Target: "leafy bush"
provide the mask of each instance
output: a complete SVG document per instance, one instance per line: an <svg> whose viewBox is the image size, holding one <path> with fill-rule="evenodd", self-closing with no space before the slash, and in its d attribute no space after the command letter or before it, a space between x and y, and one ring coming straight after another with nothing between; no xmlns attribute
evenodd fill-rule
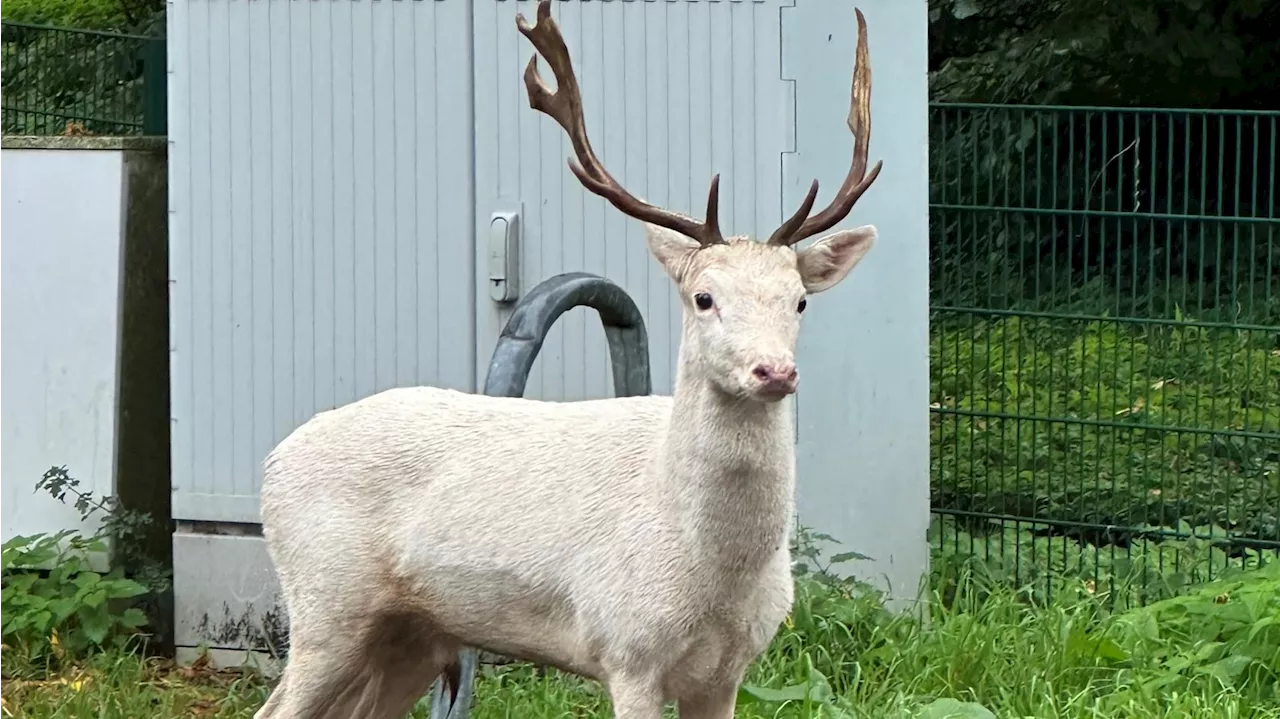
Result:
<svg viewBox="0 0 1280 719"><path fill-rule="evenodd" d="M6 647L4 656L5 676L42 674L75 662L103 648L118 648L149 621L137 601L168 589L171 573L143 553L140 542L150 521L150 516L123 508L111 497L96 497L90 492L82 492L76 479L69 475L65 467L52 467L37 484L37 490L47 491L54 499L65 502L70 494L82 522L99 513L102 519L99 530L87 538L75 530L15 537L4 543L0 574L3 582L0 635ZM111 551L113 568L105 574L93 570L90 555L103 555Z"/></svg>
<svg viewBox="0 0 1280 719"><path fill-rule="evenodd" d="M106 552L107 546L101 537L85 538L68 529L55 535L18 536L3 544L2 634L5 645L6 675L32 667L46 670L57 666L63 659L80 659L92 650L118 644L119 640L146 623L146 616L136 607L119 610L112 605L113 600L129 599L147 592L144 586L123 576L123 571L117 568L104 575L91 570L87 554ZM47 573L38 568L49 566Z"/></svg>
<svg viewBox="0 0 1280 719"><path fill-rule="evenodd" d="M36 491L44 491L57 501L66 503L69 494L82 522L95 515L100 517L100 529L95 536L110 543L113 562L120 566L127 575L139 581L152 593L160 593L170 589L172 573L168 566L148 554L145 548L150 528L154 520L149 514L123 507L116 498L108 496L97 497L91 492L80 491L80 481L70 475L65 466L55 466L46 471L36 486Z"/></svg>
<svg viewBox="0 0 1280 719"><path fill-rule="evenodd" d="M1207 683L1212 688L1223 686L1258 700L1280 705L1280 562L1274 562L1259 570L1202 586L1190 593L1131 611L1117 620L1127 657L1133 657L1155 675L1143 683L1143 690L1153 693L1194 692Z"/></svg>

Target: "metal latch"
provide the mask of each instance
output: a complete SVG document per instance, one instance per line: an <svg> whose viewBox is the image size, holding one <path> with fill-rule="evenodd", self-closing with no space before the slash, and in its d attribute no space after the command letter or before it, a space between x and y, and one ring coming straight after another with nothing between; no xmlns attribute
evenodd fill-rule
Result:
<svg viewBox="0 0 1280 719"><path fill-rule="evenodd" d="M519 295L519 212L496 212L491 216L488 239L488 264L489 292L491 299L497 302L511 302L517 299Z"/></svg>

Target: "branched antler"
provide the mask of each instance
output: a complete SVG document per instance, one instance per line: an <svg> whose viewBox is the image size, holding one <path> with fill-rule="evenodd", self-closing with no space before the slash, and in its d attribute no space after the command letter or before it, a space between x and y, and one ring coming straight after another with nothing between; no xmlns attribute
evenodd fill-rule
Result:
<svg viewBox="0 0 1280 719"><path fill-rule="evenodd" d="M587 135L581 96L568 50L558 27L550 16L550 0L539 0L536 25L530 25L520 13L516 19L519 31L530 41L552 69L558 86L553 94L538 73L536 54L531 58L523 75L531 107L555 119L569 136L577 159L569 158L569 167L587 189L607 200L622 212L637 219L677 231L697 241L704 247L725 242L718 225L718 174L711 180L705 221L701 222L689 216L654 206L632 195L608 173L592 149Z"/></svg>
<svg viewBox="0 0 1280 719"><path fill-rule="evenodd" d="M878 161L871 171L867 172L868 152L871 129L870 109L871 75L865 18L860 10L855 9L858 26L856 57L852 83L850 112L848 118L848 127L855 137L852 165L846 179L829 206L814 216L809 216L817 195L818 181L814 180L800 208L773 233L768 244L791 246L806 238L827 230L846 217L861 196L877 177L882 167L882 161Z"/></svg>

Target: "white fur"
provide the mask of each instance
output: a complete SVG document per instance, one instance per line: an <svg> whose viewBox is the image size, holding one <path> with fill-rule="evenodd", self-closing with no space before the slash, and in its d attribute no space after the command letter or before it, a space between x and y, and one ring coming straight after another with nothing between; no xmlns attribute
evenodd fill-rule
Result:
<svg viewBox="0 0 1280 719"><path fill-rule="evenodd" d="M618 718L658 719L663 701L678 700L682 717L732 717L735 693L748 665L769 643L792 603L788 526L793 512L795 464L791 417L778 396L762 396L754 366L793 363L801 298L839 283L873 243L873 227L837 232L798 252L740 238L704 249L675 232L648 226L650 250L676 282L685 307L675 395L562 403L482 396L426 387L393 389L315 416L279 444L266 460L261 517L290 618L291 650L284 677L258 718L402 717L464 645L548 664L606 683ZM715 299L712 311L697 310L693 297L705 291Z"/></svg>

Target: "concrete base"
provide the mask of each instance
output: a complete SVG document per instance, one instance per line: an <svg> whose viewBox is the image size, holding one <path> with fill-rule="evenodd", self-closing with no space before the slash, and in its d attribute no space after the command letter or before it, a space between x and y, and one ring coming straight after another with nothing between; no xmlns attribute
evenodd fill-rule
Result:
<svg viewBox="0 0 1280 719"><path fill-rule="evenodd" d="M174 580L175 648L179 655L193 659L205 650L217 650L217 656L235 662L234 657L250 652L273 660L286 656L288 647L288 625L275 574L258 526L187 522L179 521L173 538Z"/></svg>

